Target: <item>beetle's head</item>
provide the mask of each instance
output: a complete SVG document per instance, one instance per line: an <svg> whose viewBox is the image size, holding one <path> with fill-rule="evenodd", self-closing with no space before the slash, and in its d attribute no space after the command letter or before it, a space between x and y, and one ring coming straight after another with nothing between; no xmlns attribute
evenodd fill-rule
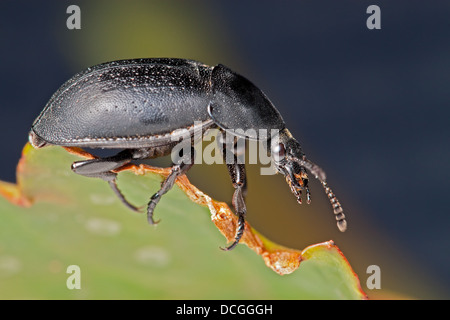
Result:
<svg viewBox="0 0 450 320"><path fill-rule="evenodd" d="M302 190L306 189L307 195L307 202L310 202L308 183L308 176L305 167L297 160L304 159L304 155L301 148L300 144L295 140L287 129L281 131L277 139L271 139L271 155L277 171L281 173L285 176L286 181L290 187L292 192L296 197L298 202L302 204Z"/></svg>
<svg viewBox="0 0 450 320"><path fill-rule="evenodd" d="M337 225L340 231L345 231L347 226L343 210L338 200L331 190L327 185L325 172L318 166L306 158L298 142L287 129L280 131L277 138L271 140L271 156L277 171L283 174L292 192L296 196L298 204L302 204L302 190L306 190L306 197L308 205L311 201L311 197L308 182L309 181L307 171L314 175L321 183L331 203L337 221Z"/></svg>

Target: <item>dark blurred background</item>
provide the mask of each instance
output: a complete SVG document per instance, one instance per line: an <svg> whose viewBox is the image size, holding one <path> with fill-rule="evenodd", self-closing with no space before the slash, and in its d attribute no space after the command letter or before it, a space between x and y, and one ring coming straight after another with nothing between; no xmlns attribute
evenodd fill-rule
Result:
<svg viewBox="0 0 450 320"><path fill-rule="evenodd" d="M330 184L342 202L348 218L349 228L343 235L337 230L331 210L319 183L312 182L313 204L298 206L281 176L259 176L259 166L249 166L248 221L271 240L287 246L301 249L311 244L333 239L345 254L360 278L363 289L373 298L450 298L449 209L448 205L450 90L450 2L402 1L239 1L35 1L1 0L0 5L0 89L1 105L0 128L1 138L0 180L15 181L15 168L32 122L58 87L75 73L95 64L112 60L143 57L177 57L195 59L211 65L222 63L247 77L265 92L283 115L289 129L301 143L308 157L325 169ZM200 165L187 176L201 189L219 200L229 201L232 191L225 167ZM380 265L382 290L369 290L365 285L368 265ZM71 3L81 7L81 30L68 30L66 9ZM366 8L374 3L381 8L381 30L368 30Z"/></svg>

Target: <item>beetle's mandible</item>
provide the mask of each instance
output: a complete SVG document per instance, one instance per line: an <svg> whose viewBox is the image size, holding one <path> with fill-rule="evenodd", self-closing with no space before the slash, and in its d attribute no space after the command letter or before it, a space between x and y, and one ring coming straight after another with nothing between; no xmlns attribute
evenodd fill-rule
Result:
<svg viewBox="0 0 450 320"><path fill-rule="evenodd" d="M113 156L76 162L71 165L74 172L83 176L100 178L106 180L124 204L135 211L140 210L125 199L117 186L115 170L134 160L154 158L170 154L175 145L180 129L186 129L192 136L196 129L204 133L208 128L217 128L223 132L246 132L241 138L256 140L264 139L257 134L263 129L269 132L276 130L277 140L268 135L266 143L277 171L283 174L292 192L301 204L302 190L306 191L307 203L311 202L307 171L311 172L322 184L332 205L339 230L345 232L347 225L341 205L327 184L324 171L305 157L300 145L287 129L280 114L263 92L247 79L221 64L211 67L196 61L183 59L157 58L114 61L97 65L77 74L61 86L51 98L32 126L29 135L29 141L36 148L51 145L97 148L124 149ZM236 161L226 164L235 190L232 203L239 220L234 242L224 249L229 251L238 244L244 232L246 208L245 203L246 181L245 166ZM153 224L153 212L162 195L171 189L177 177L186 173L193 166L193 159L180 158L172 165L170 175L162 182L160 190L151 197L147 207L148 221ZM223 141L222 150L226 151L227 145Z"/></svg>

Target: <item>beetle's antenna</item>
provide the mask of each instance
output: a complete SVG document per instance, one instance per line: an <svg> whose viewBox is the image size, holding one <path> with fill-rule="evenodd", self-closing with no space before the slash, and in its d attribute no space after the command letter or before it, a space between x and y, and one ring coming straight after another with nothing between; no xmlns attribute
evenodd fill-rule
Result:
<svg viewBox="0 0 450 320"><path fill-rule="evenodd" d="M337 221L337 225L340 231L342 232L346 231L347 227L347 223L344 215L342 206L328 185L326 181L326 175L324 171L320 167L309 160L305 156L301 159L292 156L288 156L289 160L297 162L301 166L302 166L311 172L321 183L327 195L332 206L335 217Z"/></svg>
<svg viewBox="0 0 450 320"><path fill-rule="evenodd" d="M302 159L296 158L298 157L288 156L289 159L296 162L301 166L302 166L308 170L321 182L327 181L326 180L326 175L324 171L317 165L312 162L304 156L303 157Z"/></svg>
<svg viewBox="0 0 450 320"><path fill-rule="evenodd" d="M333 208L334 214L337 221L337 225L340 231L342 232L346 231L347 227L347 224L344 213L343 214L343 209L340 203L332 191L330 187L329 188L326 182L327 181L323 181L321 182Z"/></svg>

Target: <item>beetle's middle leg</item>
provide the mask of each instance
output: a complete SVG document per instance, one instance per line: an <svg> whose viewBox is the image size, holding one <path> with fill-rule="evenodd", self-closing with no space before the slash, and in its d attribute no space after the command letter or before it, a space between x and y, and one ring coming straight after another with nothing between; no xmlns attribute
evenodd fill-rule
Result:
<svg viewBox="0 0 450 320"><path fill-rule="evenodd" d="M186 173L193 166L195 157L195 151L192 146L189 155L184 155L176 160L176 161L171 168L171 172L162 183L160 190L153 195L150 200L148 204L147 211L147 219L150 224L156 224L160 221L154 221L153 217L153 213L156 206L159 202L162 196L170 190L173 186L177 178L182 175Z"/></svg>
<svg viewBox="0 0 450 320"><path fill-rule="evenodd" d="M101 179L107 181L114 192L122 202L129 208L135 211L140 211L140 209L129 202L126 199L118 187L116 181L117 177L117 173L113 172L113 170L117 169L130 162L135 159L145 159L148 155L148 151L144 149L126 149L111 157L99 158L88 160L74 162L72 165L73 172L88 177L100 178Z"/></svg>

